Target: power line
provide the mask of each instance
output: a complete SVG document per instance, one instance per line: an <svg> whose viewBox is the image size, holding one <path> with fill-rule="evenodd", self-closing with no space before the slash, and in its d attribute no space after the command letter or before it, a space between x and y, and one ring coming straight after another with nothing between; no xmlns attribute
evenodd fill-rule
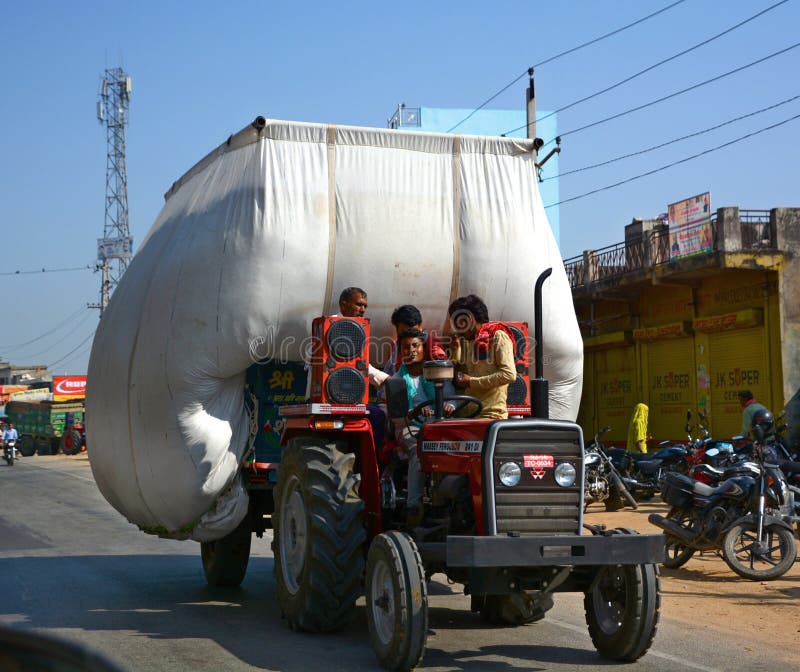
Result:
<svg viewBox="0 0 800 672"><path fill-rule="evenodd" d="M549 208L573 201L578 200L597 193L608 190L659 172L675 166L692 160L729 146L778 127L800 118L800 114L792 117L734 139L685 158L670 163L654 169L597 189L544 206L545 208Z"/></svg>
<svg viewBox="0 0 800 672"><path fill-rule="evenodd" d="M86 324L87 319L90 315L88 312L82 321L77 322L75 326L66 333L61 336L54 344L44 349L34 353L19 355L15 355L15 358L20 359L32 359L40 356L52 350L67 338L73 334Z"/></svg>
<svg viewBox="0 0 800 672"><path fill-rule="evenodd" d="M86 270L94 270L94 267L90 265L85 265L87 266L64 268L50 269L43 268L35 270L21 270L0 272L0 276L23 275L45 273L51 273L70 272Z"/></svg>
<svg viewBox="0 0 800 672"><path fill-rule="evenodd" d="M684 2L684 0L678 0L657 11L635 21L598 37L556 54L530 67L536 68L551 62L566 55L573 53L585 47L593 44L624 31L660 14ZM527 69L512 81L486 100L463 119L456 124L447 131L449 133L469 119L476 113L524 77L528 70Z"/></svg>
<svg viewBox="0 0 800 672"><path fill-rule="evenodd" d="M54 327L48 331L32 339L22 343L11 345L0 345L0 349L5 350L14 350L26 346L42 339L55 332L83 311L88 309L86 305L82 305L79 309L69 315L60 322Z"/></svg>
<svg viewBox="0 0 800 672"><path fill-rule="evenodd" d="M665 101L742 71L792 50L800 46L799 42L749 63L704 81L643 104L572 130L561 133L560 137L576 133L627 115ZM546 145L550 144L556 140L552 139L544 144Z"/></svg>
<svg viewBox="0 0 800 672"><path fill-rule="evenodd" d="M602 89L554 110L536 120L541 121L550 117L615 89L659 67L710 43L715 40L728 34L783 4L789 0L780 0L780 1L721 32L692 46L647 67L617 82ZM527 128L533 121L505 133L507 135Z"/></svg>
<svg viewBox="0 0 800 672"><path fill-rule="evenodd" d="M95 330L93 329L91 333L72 350L68 353L59 359L47 365L49 369L53 369L56 365L64 361L90 340L94 336Z"/></svg>
<svg viewBox="0 0 800 672"><path fill-rule="evenodd" d="M629 158L645 154L678 142L705 134L744 119L763 113L794 101L800 98L800 93L790 98L752 112L734 118L710 127L657 144L641 150L618 156L599 163L589 165L563 172L557 175L543 178L542 182L597 168Z"/></svg>

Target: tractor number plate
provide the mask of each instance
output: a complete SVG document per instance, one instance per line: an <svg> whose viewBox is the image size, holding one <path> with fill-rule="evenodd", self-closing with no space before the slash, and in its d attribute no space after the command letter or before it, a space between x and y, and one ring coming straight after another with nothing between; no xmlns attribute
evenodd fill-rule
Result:
<svg viewBox="0 0 800 672"><path fill-rule="evenodd" d="M539 469L554 468L554 456L546 454L532 455L525 454L524 457L524 467L530 469Z"/></svg>

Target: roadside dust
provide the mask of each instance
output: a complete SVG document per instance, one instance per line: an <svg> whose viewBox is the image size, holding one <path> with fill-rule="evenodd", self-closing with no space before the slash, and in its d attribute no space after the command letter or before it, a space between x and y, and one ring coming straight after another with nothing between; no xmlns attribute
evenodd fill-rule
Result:
<svg viewBox="0 0 800 672"><path fill-rule="evenodd" d="M766 647L779 651L794 665L797 660L797 642L800 635L800 563L796 563L783 577L772 581L749 581L733 573L720 556L710 553L696 554L681 568L674 570L661 567L662 608L660 618L685 623L687 637L691 636L692 629L723 632L739 640L742 652L747 653ZM615 512L606 512L602 504L592 504L584 516L584 522L590 524L605 524L607 528L627 527L642 533L661 533L646 520L650 513L666 514L667 506L659 501L641 503L636 511L629 508Z"/></svg>

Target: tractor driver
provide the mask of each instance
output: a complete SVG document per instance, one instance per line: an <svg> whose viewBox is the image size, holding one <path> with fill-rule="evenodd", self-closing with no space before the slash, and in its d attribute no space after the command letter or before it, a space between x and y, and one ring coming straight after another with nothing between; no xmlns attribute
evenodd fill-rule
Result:
<svg viewBox="0 0 800 672"><path fill-rule="evenodd" d="M403 363L393 378L400 378L405 382L408 401L408 416L394 421L397 443L396 458L408 461L407 510L407 524L410 530L417 526L422 518L422 499L424 484L424 475L420 470L417 446L417 434L423 422L434 415L434 406L430 405L422 409L419 418L412 417L412 411L418 404L435 400L434 384L424 379L423 364L425 357L425 333L419 329L411 328L401 332L398 339L398 347ZM456 409L452 403L444 403L444 415L449 415ZM444 389L444 397L453 395L452 385L447 383Z"/></svg>
<svg viewBox="0 0 800 672"><path fill-rule="evenodd" d="M455 299L449 307L449 332L452 336L450 346L451 358L458 369L453 383L467 394L477 397L482 402L483 408L479 418L508 418L507 401L507 386L517 379L515 363L513 334L504 323L489 321L488 309L483 300L473 294Z"/></svg>

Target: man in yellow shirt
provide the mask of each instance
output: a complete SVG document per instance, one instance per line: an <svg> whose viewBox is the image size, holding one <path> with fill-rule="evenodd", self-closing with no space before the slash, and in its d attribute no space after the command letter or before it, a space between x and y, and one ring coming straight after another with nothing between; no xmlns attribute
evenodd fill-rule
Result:
<svg viewBox="0 0 800 672"><path fill-rule="evenodd" d="M468 394L476 397L483 403L483 409L479 417L486 418L507 418L507 386L517 379L515 363L513 334L505 324L490 321L486 304L477 296L469 295L456 299L449 307L449 331L451 335L451 358L458 368L454 384Z"/></svg>

